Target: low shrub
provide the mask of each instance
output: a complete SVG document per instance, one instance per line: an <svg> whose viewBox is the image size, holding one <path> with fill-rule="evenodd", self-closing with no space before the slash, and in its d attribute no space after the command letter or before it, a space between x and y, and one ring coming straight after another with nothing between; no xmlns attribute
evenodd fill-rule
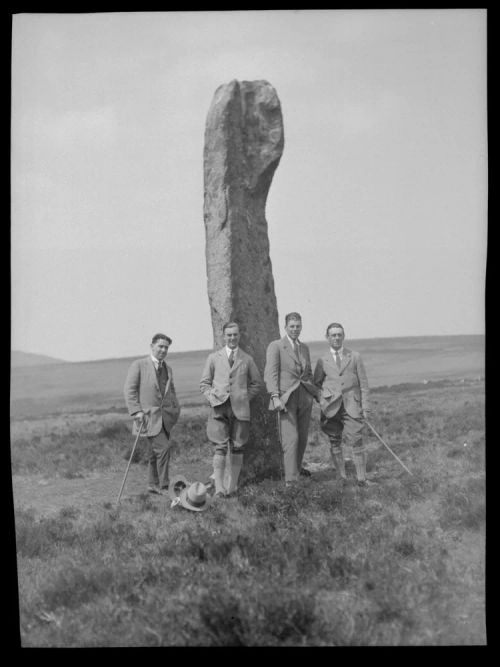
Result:
<svg viewBox="0 0 500 667"><path fill-rule="evenodd" d="M440 512L439 519L442 528L462 528L476 530L480 529L485 521L485 507L484 480L473 479L468 480L464 486L454 484L446 489L440 501L439 508Z"/></svg>
<svg viewBox="0 0 500 667"><path fill-rule="evenodd" d="M120 441L131 437L131 429L130 425L124 421L119 421L115 422L106 424L99 429L96 435L102 439L106 438L107 439L118 440Z"/></svg>
<svg viewBox="0 0 500 667"><path fill-rule="evenodd" d="M246 619L242 618L242 612L239 599L229 592L215 588L202 595L198 607L200 619L210 639L209 645L222 646L243 646L247 645L246 639L247 629Z"/></svg>
<svg viewBox="0 0 500 667"><path fill-rule="evenodd" d="M79 540L79 536L68 516L51 517L39 519L35 518L34 511L19 510L16 514L15 526L16 530L16 544L18 556L29 558L47 557L68 546L72 546Z"/></svg>

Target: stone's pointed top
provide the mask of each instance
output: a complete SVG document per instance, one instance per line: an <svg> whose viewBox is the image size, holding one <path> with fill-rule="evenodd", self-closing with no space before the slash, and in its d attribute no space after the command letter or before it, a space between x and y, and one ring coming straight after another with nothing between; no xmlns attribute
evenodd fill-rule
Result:
<svg viewBox="0 0 500 667"><path fill-rule="evenodd" d="M231 79L228 83L222 84L218 88L225 86L246 85L259 85L272 86L267 80L263 79L254 80L250 81L251 80L245 80Z"/></svg>
<svg viewBox="0 0 500 667"><path fill-rule="evenodd" d="M214 95L214 100L218 99L221 95L227 95L229 96L250 91L264 93L264 91L273 95L277 98L277 94L275 89L268 81L263 79L251 81L244 80L240 81L236 79L233 79L229 82L218 86Z"/></svg>
<svg viewBox="0 0 500 667"><path fill-rule="evenodd" d="M267 80L263 79L260 79L251 81L246 80L240 81L241 85L250 86L256 86L273 87Z"/></svg>

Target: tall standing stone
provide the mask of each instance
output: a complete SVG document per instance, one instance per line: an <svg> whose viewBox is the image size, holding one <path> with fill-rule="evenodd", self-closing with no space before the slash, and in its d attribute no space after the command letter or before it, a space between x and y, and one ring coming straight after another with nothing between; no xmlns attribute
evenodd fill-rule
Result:
<svg viewBox="0 0 500 667"><path fill-rule="evenodd" d="M241 335L240 345L253 357L263 375L266 350L269 342L279 337L279 322L269 249L268 227L265 215L265 206L272 178L282 155L284 143L283 123L280 103L274 88L266 81L233 81L217 88L208 113L205 132L204 163L204 213L208 291L215 347L219 348L224 344L222 329L224 323L233 319L239 323ZM252 402L251 432L245 455L242 479L276 475L279 470L280 451L277 439L276 416L268 411L269 396L264 392Z"/></svg>

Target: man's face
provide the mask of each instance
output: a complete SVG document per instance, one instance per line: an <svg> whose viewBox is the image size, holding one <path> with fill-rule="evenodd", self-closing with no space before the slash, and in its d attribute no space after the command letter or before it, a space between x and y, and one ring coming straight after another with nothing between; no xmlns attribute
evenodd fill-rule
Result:
<svg viewBox="0 0 500 667"><path fill-rule="evenodd" d="M153 356L157 359L161 361L166 357L168 351L169 345L168 341L164 339L158 339L157 341L151 344L151 348Z"/></svg>
<svg viewBox="0 0 500 667"><path fill-rule="evenodd" d="M228 327L224 332L224 337L225 343L230 349L234 349L238 346L240 335L239 328L236 326L232 327Z"/></svg>
<svg viewBox="0 0 500 667"><path fill-rule="evenodd" d="M290 338L294 341L298 339L302 329L302 324L301 320L294 319L290 319L286 325L285 330Z"/></svg>
<svg viewBox="0 0 500 667"><path fill-rule="evenodd" d="M339 350L342 346L344 338L344 333L342 329L338 327L333 327L328 330L327 339L331 347L335 350Z"/></svg>

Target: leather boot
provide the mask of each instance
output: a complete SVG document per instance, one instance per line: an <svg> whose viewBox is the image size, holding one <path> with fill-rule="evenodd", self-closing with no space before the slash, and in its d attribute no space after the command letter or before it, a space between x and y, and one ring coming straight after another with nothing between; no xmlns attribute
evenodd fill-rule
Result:
<svg viewBox="0 0 500 667"><path fill-rule="evenodd" d="M231 468L229 474L229 480L227 488L227 493L231 494L237 491L237 486L238 480L242 466L243 460L243 453L233 453L231 459Z"/></svg>
<svg viewBox="0 0 500 667"><path fill-rule="evenodd" d="M215 494L219 494L226 495L226 490L224 484L224 473L226 461L226 456L219 454L215 454L213 458L214 477L215 487Z"/></svg>

